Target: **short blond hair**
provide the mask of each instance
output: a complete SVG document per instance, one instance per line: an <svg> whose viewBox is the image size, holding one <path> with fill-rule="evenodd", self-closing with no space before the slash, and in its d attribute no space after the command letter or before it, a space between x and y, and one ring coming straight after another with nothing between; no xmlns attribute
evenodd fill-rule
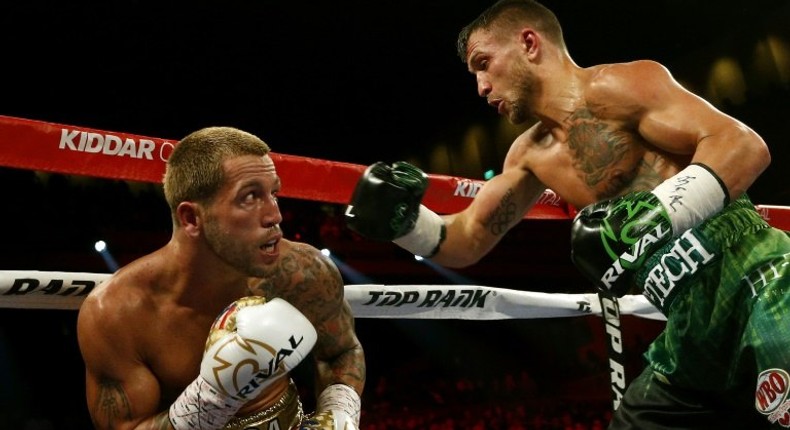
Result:
<svg viewBox="0 0 790 430"><path fill-rule="evenodd" d="M213 199L225 180L222 165L226 159L243 155L266 156L270 151L270 147L262 140L253 134L231 127L207 127L191 133L178 142L167 161L163 182L165 198L173 215L180 202L191 201L207 203Z"/></svg>

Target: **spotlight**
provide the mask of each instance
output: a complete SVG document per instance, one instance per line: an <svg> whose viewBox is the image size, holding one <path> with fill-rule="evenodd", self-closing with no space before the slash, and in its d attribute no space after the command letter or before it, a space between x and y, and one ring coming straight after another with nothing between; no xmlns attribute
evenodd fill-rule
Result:
<svg viewBox="0 0 790 430"><path fill-rule="evenodd" d="M94 248L100 255L111 272L115 272L119 267L117 263L109 251L106 242L102 240L95 241Z"/></svg>
<svg viewBox="0 0 790 430"><path fill-rule="evenodd" d="M96 242L95 243L94 247L96 251L100 253L105 251L106 249L106 242L102 241L104 240L100 240Z"/></svg>

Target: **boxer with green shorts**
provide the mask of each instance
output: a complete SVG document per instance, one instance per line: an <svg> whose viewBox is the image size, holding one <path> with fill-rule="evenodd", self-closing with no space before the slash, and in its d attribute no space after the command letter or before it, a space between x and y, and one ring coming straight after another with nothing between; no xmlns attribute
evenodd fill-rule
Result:
<svg viewBox="0 0 790 430"><path fill-rule="evenodd" d="M632 384L616 407L612 428L714 428L751 429L759 426L743 423L757 417L760 425L783 425L787 367L782 356L789 338L782 328L784 314L773 310L781 296L782 258L790 249L785 233L767 228L743 196L772 160L766 143L751 127L721 111L677 81L667 67L649 58L581 66L571 57L558 16L536 0L497 0L459 31L456 50L471 75L479 96L509 122L527 127L510 144L499 172L482 184L469 204L455 213L438 213L421 202L430 184L429 175L410 163L381 161L370 165L359 178L344 214L347 227L365 238L391 242L438 265L457 269L474 265L498 245L507 232L523 220L547 192L559 197L573 209L580 209L571 226L572 261L605 297L644 292L669 318L667 331L647 353L653 369L661 371L663 383L649 373ZM742 420L718 419L742 410Z"/></svg>
<svg viewBox="0 0 790 430"><path fill-rule="evenodd" d="M638 423L650 422L649 428L685 429L732 428L786 428L790 422L788 391L790 387L790 348L786 340L790 339L790 320L784 318L790 310L790 235L767 225L747 198L742 197L714 217L664 246L651 255L636 276L637 285L642 286L646 297L668 315L666 328L651 345L645 356L649 364L643 373L633 381L615 414L610 429L641 428Z"/></svg>

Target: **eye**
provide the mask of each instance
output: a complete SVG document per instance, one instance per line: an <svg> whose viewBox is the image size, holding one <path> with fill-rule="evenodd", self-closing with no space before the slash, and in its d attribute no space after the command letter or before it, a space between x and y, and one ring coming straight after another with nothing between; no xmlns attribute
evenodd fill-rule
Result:
<svg viewBox="0 0 790 430"><path fill-rule="evenodd" d="M250 191L242 196L242 202L245 204L253 204L257 199L257 193L253 191Z"/></svg>
<svg viewBox="0 0 790 430"><path fill-rule="evenodd" d="M470 62L472 70L475 72L485 71L487 68L489 64L489 60L486 58L481 56L477 56Z"/></svg>

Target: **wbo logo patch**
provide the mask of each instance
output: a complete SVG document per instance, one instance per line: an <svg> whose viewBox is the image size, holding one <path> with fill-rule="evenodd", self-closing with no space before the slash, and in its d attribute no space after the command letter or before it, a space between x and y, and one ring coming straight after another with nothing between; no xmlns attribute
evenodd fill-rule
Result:
<svg viewBox="0 0 790 430"><path fill-rule="evenodd" d="M761 413L767 416L768 420L772 423L778 424L784 427L790 427L790 400L788 400L788 388L790 388L790 376L786 370L773 368L764 371L759 374L757 380L755 396L755 408Z"/></svg>

